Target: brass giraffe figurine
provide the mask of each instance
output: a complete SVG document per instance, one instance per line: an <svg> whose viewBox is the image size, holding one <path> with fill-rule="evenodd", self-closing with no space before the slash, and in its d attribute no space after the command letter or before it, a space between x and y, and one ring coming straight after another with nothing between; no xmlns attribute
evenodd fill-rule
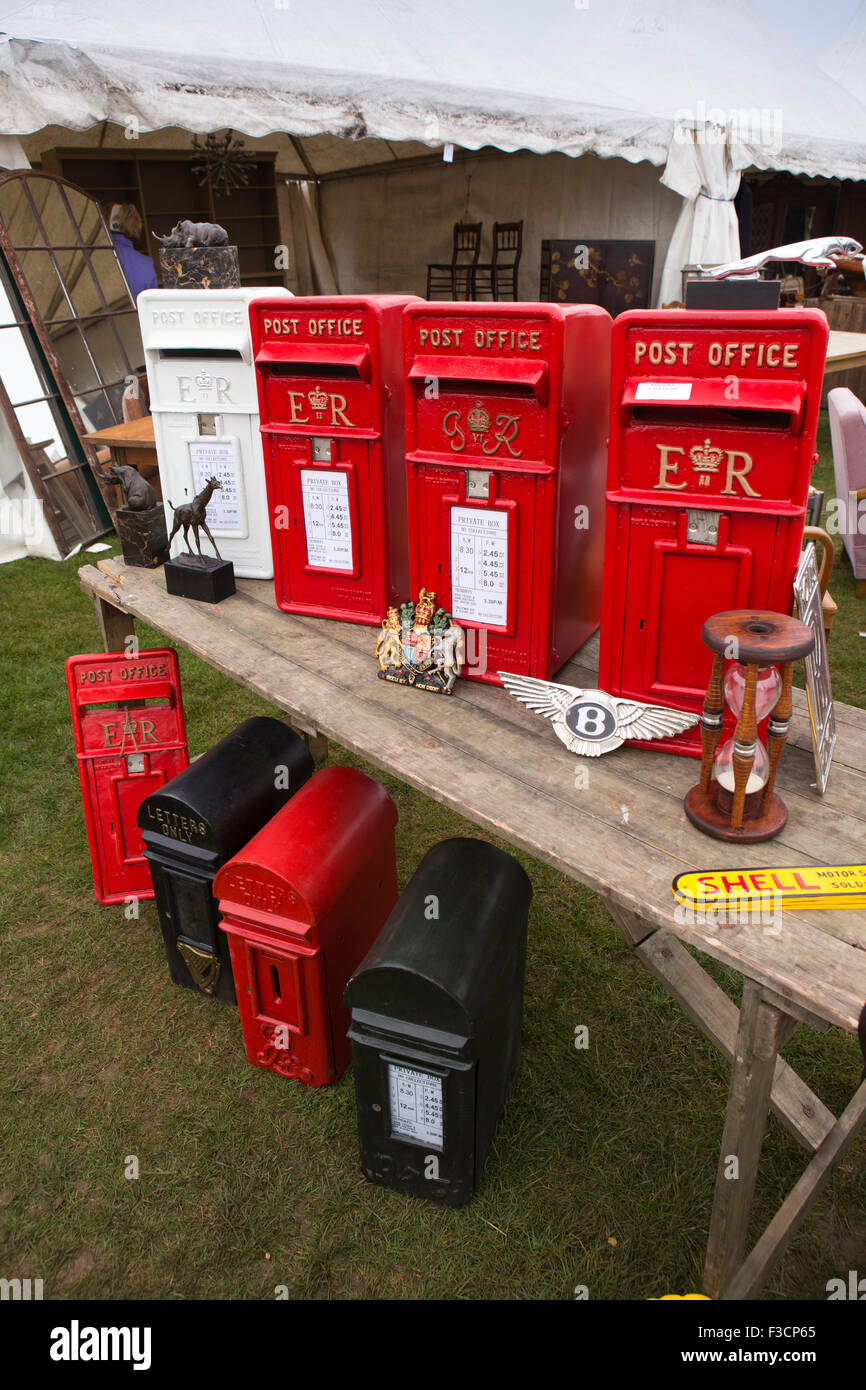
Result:
<svg viewBox="0 0 866 1390"><path fill-rule="evenodd" d="M206 522L206 508L215 490L220 490L222 486L216 477L209 477L201 492L196 495L191 503L174 506L169 499L169 506L173 507L174 515L173 529L169 538L169 546L180 528L183 527L183 537L188 553L193 555L189 549L188 530L192 527L199 557L204 560L200 544L199 530L203 529L211 543L218 559L223 560Z"/></svg>

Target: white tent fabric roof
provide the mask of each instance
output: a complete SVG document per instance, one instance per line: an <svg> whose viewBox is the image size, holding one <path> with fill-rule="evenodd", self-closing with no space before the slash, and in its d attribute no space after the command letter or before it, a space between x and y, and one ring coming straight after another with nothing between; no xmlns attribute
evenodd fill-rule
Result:
<svg viewBox="0 0 866 1390"><path fill-rule="evenodd" d="M744 0L726 0L723 5L702 0L609 0L582 10L571 9L536 45L537 55L552 66L602 74L621 100L628 99L647 111L673 118L712 119L717 112L734 125L731 142L743 145L750 161L759 167L806 174L856 178L866 178L866 82L862 67L860 80L848 90L759 21L757 6Z"/></svg>
<svg viewBox="0 0 866 1390"><path fill-rule="evenodd" d="M212 0L189 21L188 49L180 52L180 17L176 6L158 2L144 11L132 0L113 0L104 10L82 0L58 0L0 16L0 91L0 133L29 134L51 123L82 131L106 119L147 132L171 125L202 133L227 127L255 137L281 130L302 138L326 133L355 140L368 136L390 141L420 141L436 147L447 141L472 149L492 144L504 150L598 154L664 162L669 135L667 121L653 122L591 78L568 84L569 100L547 96L547 83L530 54L479 25L452 4L417 0L291 0L284 10L269 0Z"/></svg>
<svg viewBox="0 0 866 1390"><path fill-rule="evenodd" d="M212 0L194 13L160 0L143 9L131 0L97 6L90 0L41 0L0 15L0 134L30 134L52 124L83 131L106 119L145 132L175 125L200 133L229 127L255 137L282 130L302 139L324 134L346 139L346 166L366 162L362 138L441 145L613 156L665 164L676 119L684 111L758 109L781 113L781 129L743 143L755 165L813 174L866 179L866 110L855 97L729 2L722 8L697 0L609 0L578 11L572 7L535 53L470 18L469 7L436 0L273 0Z"/></svg>
<svg viewBox="0 0 866 1390"><path fill-rule="evenodd" d="M866 101L866 0L863 1L843 30L834 39L820 58L820 66L824 72L862 102Z"/></svg>

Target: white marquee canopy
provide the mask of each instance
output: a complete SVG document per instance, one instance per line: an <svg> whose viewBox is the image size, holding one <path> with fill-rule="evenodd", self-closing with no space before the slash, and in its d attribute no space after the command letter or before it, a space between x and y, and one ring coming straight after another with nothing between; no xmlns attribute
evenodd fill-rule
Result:
<svg viewBox="0 0 866 1390"><path fill-rule="evenodd" d="M760 167L827 176L866 178L866 109L853 93L763 29L739 0L716 6L697 0L605 0L580 10L563 0L563 19L534 51L471 19L471 5L425 0L211 0L194 12L159 0L145 8L128 0L97 6L90 0L38 0L0 13L0 134L22 135L54 124L81 131L108 120L143 133L174 125L199 133L230 127L251 137L286 131L299 140L298 173L377 163L448 142L464 147L614 157L665 165L677 116L689 110L698 122L722 111L770 112L743 143L751 161Z"/></svg>

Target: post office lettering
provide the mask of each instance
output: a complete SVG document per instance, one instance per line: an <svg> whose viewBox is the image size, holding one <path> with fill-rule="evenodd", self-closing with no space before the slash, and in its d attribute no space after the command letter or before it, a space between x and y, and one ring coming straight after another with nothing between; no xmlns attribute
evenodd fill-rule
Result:
<svg viewBox="0 0 866 1390"><path fill-rule="evenodd" d="M695 344L690 341L638 340L634 346L634 360L636 364L641 362L644 358L653 365L658 365L663 362L669 365L679 364L688 365L689 355Z"/></svg>
<svg viewBox="0 0 866 1390"><path fill-rule="evenodd" d="M708 346L707 359L710 366L715 366L749 368L749 367L794 368L798 367L798 343L729 340L724 342L720 341L711 341Z"/></svg>

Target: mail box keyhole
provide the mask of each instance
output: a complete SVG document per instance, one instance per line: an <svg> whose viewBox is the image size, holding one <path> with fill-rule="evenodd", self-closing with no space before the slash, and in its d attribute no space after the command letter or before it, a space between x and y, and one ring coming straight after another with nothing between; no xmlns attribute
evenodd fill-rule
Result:
<svg viewBox="0 0 866 1390"><path fill-rule="evenodd" d="M489 500L490 494L490 472L485 470L466 469L465 497L483 500Z"/></svg>

